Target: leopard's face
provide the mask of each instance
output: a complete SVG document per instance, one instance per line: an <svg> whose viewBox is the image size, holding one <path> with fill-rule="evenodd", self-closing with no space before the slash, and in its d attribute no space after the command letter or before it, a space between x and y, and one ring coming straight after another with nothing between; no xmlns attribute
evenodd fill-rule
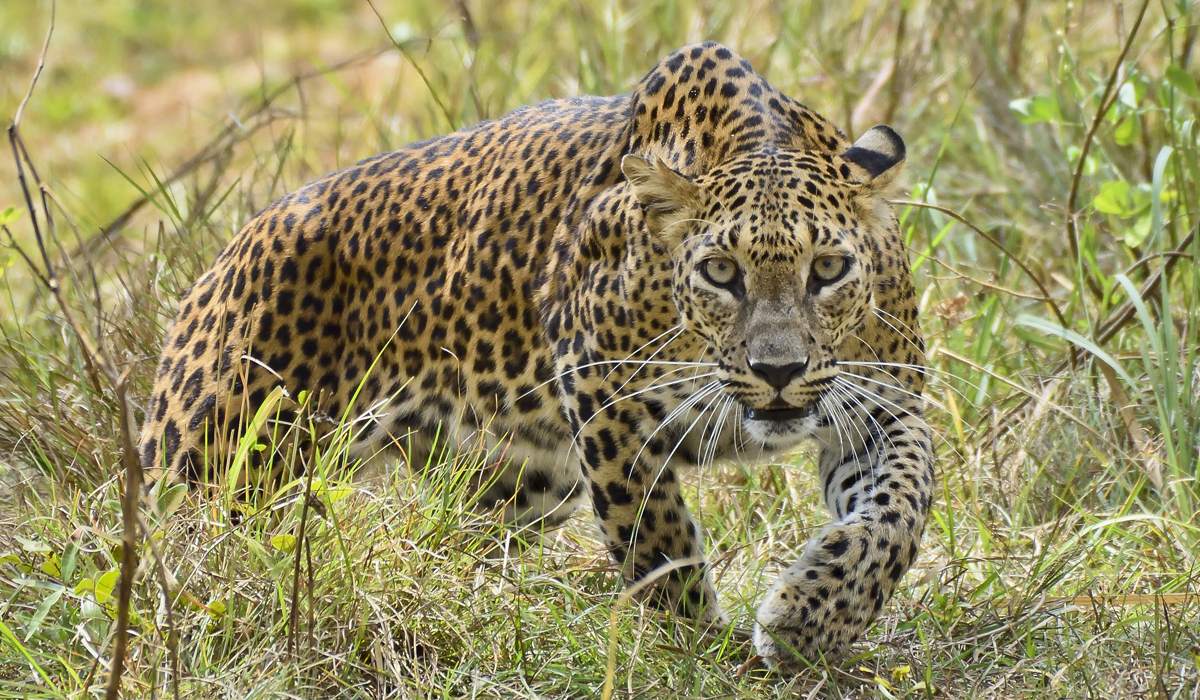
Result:
<svg viewBox="0 0 1200 700"><path fill-rule="evenodd" d="M878 268L875 241L884 238L881 228L895 225L877 187L854 178L854 172L835 155L772 150L737 157L690 183L681 177L666 184L677 196L660 201L643 189L638 192L649 226L665 239L671 250L675 304L686 327L705 339L717 360L716 375L726 394L740 405L747 433L769 451L788 448L813 433L818 424L820 399L834 389L839 362L874 309L875 278ZM653 175L669 178L671 174L660 166Z"/></svg>

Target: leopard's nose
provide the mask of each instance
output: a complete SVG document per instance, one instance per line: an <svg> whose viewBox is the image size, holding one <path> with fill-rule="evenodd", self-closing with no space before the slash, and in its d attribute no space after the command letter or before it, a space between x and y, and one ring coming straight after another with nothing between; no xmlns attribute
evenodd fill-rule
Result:
<svg viewBox="0 0 1200 700"><path fill-rule="evenodd" d="M780 365L761 362L749 361L749 367L753 373L776 389L782 390L798 375L804 373L810 361L806 358L801 361Z"/></svg>

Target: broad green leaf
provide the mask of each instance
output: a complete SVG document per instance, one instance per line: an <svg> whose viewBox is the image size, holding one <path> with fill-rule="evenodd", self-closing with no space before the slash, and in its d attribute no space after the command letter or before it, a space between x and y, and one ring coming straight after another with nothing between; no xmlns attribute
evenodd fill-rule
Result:
<svg viewBox="0 0 1200 700"><path fill-rule="evenodd" d="M1131 145L1137 142L1140 132L1140 121L1136 115L1130 115L1118 124L1113 133L1114 139L1118 145L1126 146Z"/></svg>
<svg viewBox="0 0 1200 700"><path fill-rule="evenodd" d="M1052 122L1058 120L1060 115L1057 103L1050 97L1038 95L1031 98L1023 98L1012 101L1009 105L1018 120L1027 124L1032 124L1044 122Z"/></svg>
<svg viewBox="0 0 1200 700"><path fill-rule="evenodd" d="M1134 224L1125 228L1122 238L1127 246L1132 247L1137 247L1143 244L1151 233L1153 217L1149 214L1144 214L1136 220Z"/></svg>
<svg viewBox="0 0 1200 700"><path fill-rule="evenodd" d="M1174 150L1169 146L1164 146L1160 150L1155 163L1150 190L1150 206L1152 217L1152 223L1150 232L1156 235L1163 229L1163 204L1169 201L1169 194L1164 185L1166 170Z"/></svg>
<svg viewBox="0 0 1200 700"><path fill-rule="evenodd" d="M270 538L270 544L276 549L286 553L290 553L294 551L296 544L296 537L289 534L279 534Z"/></svg>
<svg viewBox="0 0 1200 700"><path fill-rule="evenodd" d="M180 483L164 489L158 494L157 501L158 512L165 518L170 517L183 501L186 496L187 490L187 485Z"/></svg>
<svg viewBox="0 0 1200 700"><path fill-rule="evenodd" d="M22 565L21 559L15 555L10 553L6 553L0 556L0 565L10 564L16 566Z"/></svg>
<svg viewBox="0 0 1200 700"><path fill-rule="evenodd" d="M327 488L325 496L329 503L335 503L347 497L352 494L354 490L352 487L344 485L335 485Z"/></svg>
<svg viewBox="0 0 1200 700"><path fill-rule="evenodd" d="M209 615L215 619L223 617L227 611L227 605L221 600L217 599L213 599L206 604Z"/></svg>
<svg viewBox="0 0 1200 700"><path fill-rule="evenodd" d="M226 473L226 482L231 483L236 483L248 461L251 451L257 449L257 436L262 427L276 412L286 393L283 387L276 386L264 400L244 431L244 437L240 440L231 464Z"/></svg>
<svg viewBox="0 0 1200 700"><path fill-rule="evenodd" d="M1166 68L1165 76L1168 82L1179 91L1191 97L1195 98L1200 97L1200 87L1198 87L1195 77L1185 70L1174 65L1171 65Z"/></svg>
<svg viewBox="0 0 1200 700"><path fill-rule="evenodd" d="M249 553L254 555L264 566L271 566L276 562L277 558L269 553L266 547L254 538L244 536L241 539Z"/></svg>
<svg viewBox="0 0 1200 700"><path fill-rule="evenodd" d="M80 550L78 543L70 542L65 546L62 558L60 575L63 581L66 582L73 577L77 564Z"/></svg>
<svg viewBox="0 0 1200 700"><path fill-rule="evenodd" d="M18 256L14 253L8 250L4 250L0 249L0 275L3 275L4 271L17 262Z"/></svg>
<svg viewBox="0 0 1200 700"><path fill-rule="evenodd" d="M1110 366L1118 376L1124 380L1130 386L1137 385L1132 378L1118 362L1092 341L1073 331L1064 328L1048 320L1028 315L1022 315L1017 318L1017 324L1040 330L1068 341L1090 352L1099 360Z"/></svg>
<svg viewBox="0 0 1200 700"><path fill-rule="evenodd" d="M119 569L113 569L103 574L96 582L94 589L96 602L102 605L106 603L111 597L120 575Z"/></svg>
<svg viewBox="0 0 1200 700"><path fill-rule="evenodd" d="M1133 190L1127 182L1118 180L1101 184L1100 191L1093 200L1093 206L1102 213L1109 214L1124 218L1135 215L1139 211Z"/></svg>
<svg viewBox="0 0 1200 700"><path fill-rule="evenodd" d="M1118 102L1135 111L1138 106L1138 98L1137 89L1134 83L1130 82L1126 82L1120 88L1118 94Z"/></svg>
<svg viewBox="0 0 1200 700"><path fill-rule="evenodd" d="M17 220L20 216L22 212L10 206L1 211L0 212L0 226L5 226Z"/></svg>
<svg viewBox="0 0 1200 700"><path fill-rule="evenodd" d="M347 497L353 492L353 488L345 485L329 484L322 478L315 478L312 482L311 490L314 495L320 497L325 497L329 503L334 503Z"/></svg>
<svg viewBox="0 0 1200 700"><path fill-rule="evenodd" d="M16 538L26 552L43 553L47 553L51 551L51 548L43 542L23 537L18 535Z"/></svg>
<svg viewBox="0 0 1200 700"><path fill-rule="evenodd" d="M61 564L59 558L53 551L46 555L46 560L40 565L39 569L48 576L55 578L60 578L62 573Z"/></svg>

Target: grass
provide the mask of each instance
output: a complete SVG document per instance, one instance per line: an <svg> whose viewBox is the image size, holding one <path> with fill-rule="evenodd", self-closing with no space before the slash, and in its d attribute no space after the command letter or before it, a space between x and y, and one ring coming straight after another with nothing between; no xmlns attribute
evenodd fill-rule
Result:
<svg viewBox="0 0 1200 700"><path fill-rule="evenodd" d="M288 6L251 0L191 4L112 1L60 6L46 71L21 124L30 152L56 198L67 301L128 378L136 409L146 395L160 340L182 292L251 213L311 178L365 156L549 97L628 90L661 54L690 41L715 38L739 50L774 84L856 134L877 122L891 123L908 142L909 167L899 215L912 252L931 360L930 413L938 438L940 488L918 563L850 663L784 678L734 671L751 653L738 634L711 638L622 602L619 583L585 515L535 549L504 549L510 535L473 510L464 481L479 455L446 456L442 480L418 485L398 466L349 482L337 450L323 456L324 480L313 486L325 515L285 492L270 512L231 526L220 501L157 494L172 516L146 521L124 691L130 697L182 697L598 697L614 636L616 697L1080 697L1197 698L1200 694L1200 525L1196 479L1200 466L1200 157L1195 48L1200 12L1190 1L1151 3L1134 34L1141 3L864 0L852 3L551 0L547 2L375 3L306 0ZM102 692L109 660L121 529L117 403L11 245L0 252L0 697L88 697ZM726 465L693 476L688 495L705 526L724 603L743 629L771 579L825 520L809 452L771 465ZM0 112L12 116L33 72L49 15L46 3L0 3ZM22 202L11 162L0 158L0 212ZM8 224L18 243L32 243L28 212ZM179 593L168 618L159 577ZM308 547L288 538L305 516Z"/></svg>

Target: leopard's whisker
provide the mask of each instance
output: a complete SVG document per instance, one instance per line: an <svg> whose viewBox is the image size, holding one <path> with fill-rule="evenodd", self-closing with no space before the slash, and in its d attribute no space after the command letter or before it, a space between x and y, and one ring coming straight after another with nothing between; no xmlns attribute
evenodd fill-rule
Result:
<svg viewBox="0 0 1200 700"><path fill-rule="evenodd" d="M885 404L901 412L901 415L916 417L913 411L883 397L877 393L855 383L841 376L835 377L835 383L840 386L854 391L863 396L882 402L879 408L883 408ZM894 413L893 418L899 418Z"/></svg>
<svg viewBox="0 0 1200 700"><path fill-rule="evenodd" d="M720 413L709 442L709 446L705 466L711 466L715 460L717 451L719 447L719 439L725 425L730 412L731 406L735 400L732 396L726 396L720 409Z"/></svg>
<svg viewBox="0 0 1200 700"><path fill-rule="evenodd" d="M721 390L721 385L719 381L714 381L706 385L697 393L682 402L659 423L647 438L643 440L641 446L632 460L632 464L636 465L645 449L658 433L673 422L675 418L685 413L713 392Z"/></svg>
<svg viewBox="0 0 1200 700"><path fill-rule="evenodd" d="M681 324L677 324L644 343L626 355L622 362L613 363L613 367L605 377L606 380L616 368L620 366L642 351L668 334L675 333L675 335L665 341L659 349L660 350L670 344L684 329ZM648 360L654 359L652 355Z"/></svg>
<svg viewBox="0 0 1200 700"><path fill-rule="evenodd" d="M653 360L656 356L684 333L687 329L680 326L678 331L661 345L649 356L648 360ZM634 370L614 391L614 395L619 394L625 387L646 365L641 365ZM605 378L611 375L620 365L611 369Z"/></svg>
<svg viewBox="0 0 1200 700"><path fill-rule="evenodd" d="M645 490L639 509L644 510L648 504L650 495L654 490L662 474L666 469L671 459L696 425L713 407L721 397L721 387L719 383L713 381L697 396L701 400L715 394L676 440L674 445L662 462L663 467L655 472L649 485ZM637 533L641 523L640 512L638 522L635 526L632 541L636 543L637 539ZM632 462L636 464L641 454L641 448ZM662 425L668 424L670 420L665 420ZM642 449L647 445L644 441Z"/></svg>
<svg viewBox="0 0 1200 700"><path fill-rule="evenodd" d="M686 377L661 384L654 383L633 393L614 397L598 408L588 420L582 423L578 431L574 434L573 439L577 439L582 430L593 420L602 414L603 410L613 406L625 400L634 398L652 391L659 390L709 377L716 376L716 371L704 374ZM670 374L679 371L684 371L689 368L680 368L666 374Z"/></svg>
<svg viewBox="0 0 1200 700"><path fill-rule="evenodd" d="M979 390L980 386L951 371L930 366L893 362L879 361L875 362L846 360L838 360L837 365L842 366L860 366L878 368L888 368L909 369L915 372L928 374L940 379L953 379L961 382L972 388ZM869 347L865 340L855 337L861 342ZM961 397L966 398L961 392L957 392Z"/></svg>
<svg viewBox="0 0 1200 700"><path fill-rule="evenodd" d="M872 441L867 437L874 433L867 424L868 419L878 431L882 431L882 427L870 412L862 404L861 400L857 398L836 381L832 387L841 398L839 405L851 426L853 426L859 438L864 449L868 449ZM884 432L884 437L890 441L889 437ZM865 429L866 435L862 434Z"/></svg>
<svg viewBox="0 0 1200 700"><path fill-rule="evenodd" d="M875 316L893 330L913 348L920 355L925 356L925 348L918 345L914 338L920 336L908 324L898 318L877 306L870 310L875 313ZM893 318L904 330L895 327L887 318Z"/></svg>
<svg viewBox="0 0 1200 700"><path fill-rule="evenodd" d="M894 421L902 426L911 435L911 430L900 417L905 416L914 418L918 416L907 409L885 399L876 393L838 376L836 383L843 388L851 391L861 397L859 403L861 407L861 399L865 399L871 402L890 417ZM870 411L864 410L863 413L882 430L882 426ZM891 437L885 431L881 434L888 440L893 450L898 449ZM887 406L895 408L900 412L900 416L892 412Z"/></svg>
<svg viewBox="0 0 1200 700"><path fill-rule="evenodd" d="M845 457L846 443L849 439L849 430L852 425L857 429L842 403L836 385L831 385L830 391L821 396L818 403L825 407L826 413L834 427L839 445L839 460L844 461Z"/></svg>
<svg viewBox="0 0 1200 700"><path fill-rule="evenodd" d="M594 367L609 365L621 365L625 364L643 366L682 367L686 368L697 367L717 367L719 363L711 362L677 361L651 360L609 360L594 362L570 368L558 374L553 378L540 383L518 396L518 399L523 398L533 393L538 389L560 380L570 374Z"/></svg>
<svg viewBox="0 0 1200 700"><path fill-rule="evenodd" d="M921 401L925 401L939 408L944 411L950 412L943 404L932 397L907 390L899 385L876 379L851 371L843 371L842 376L850 377L885 387L909 397Z"/></svg>
<svg viewBox="0 0 1200 700"><path fill-rule="evenodd" d="M938 385L953 393L968 404L974 404L973 400L962 390L945 381L946 378L957 380L978 391L982 391L980 385L963 378L951 372L934 368L898 363L882 362L842 361L838 360L836 364L840 367L865 367L878 370L882 368L894 367L926 372L941 380ZM944 411L949 412L946 406L932 397L932 392L919 395L924 400ZM845 375L859 377L870 381L881 382L867 377L861 373L844 370ZM899 382L898 378L890 372L881 371L880 374ZM902 390L898 384L891 387L898 390ZM865 345L865 341L859 340Z"/></svg>

